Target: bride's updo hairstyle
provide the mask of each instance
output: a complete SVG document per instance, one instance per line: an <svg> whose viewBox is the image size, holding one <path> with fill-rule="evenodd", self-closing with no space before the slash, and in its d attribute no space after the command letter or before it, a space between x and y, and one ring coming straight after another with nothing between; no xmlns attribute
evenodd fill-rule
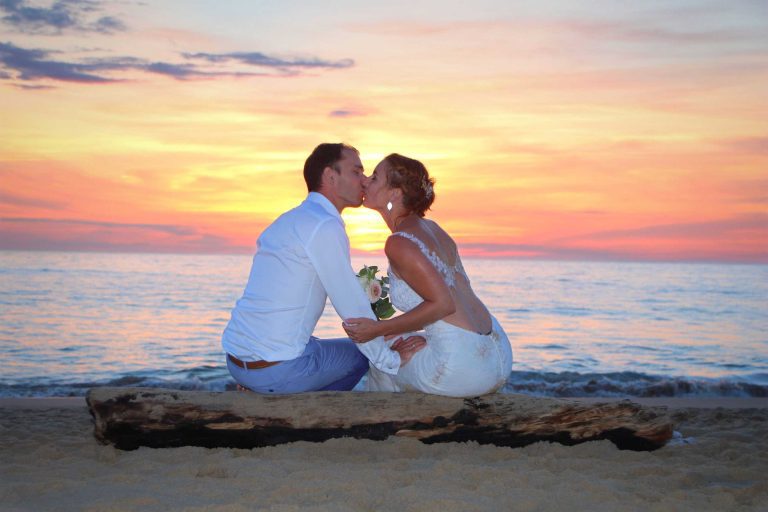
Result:
<svg viewBox="0 0 768 512"><path fill-rule="evenodd" d="M434 179L430 178L427 169L420 161L394 153L389 155L384 159L390 166L387 185L392 188L399 188L402 192L403 206L409 211L423 217L434 201Z"/></svg>

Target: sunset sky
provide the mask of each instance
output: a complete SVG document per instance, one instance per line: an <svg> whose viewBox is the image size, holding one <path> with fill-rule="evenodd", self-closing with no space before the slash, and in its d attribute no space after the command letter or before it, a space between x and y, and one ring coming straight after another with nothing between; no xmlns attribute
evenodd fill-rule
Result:
<svg viewBox="0 0 768 512"><path fill-rule="evenodd" d="M559 1L272 1L184 1L0 0L0 249L250 253L261 230L280 213L298 204L307 195L301 172L305 158L318 143L343 141L358 147L368 174L385 154L397 152L422 160L436 179L436 201L429 215L454 236L463 255L561 259L768 262L768 4L765 0ZM359 208L344 213L355 253L381 250L388 231L378 215Z"/></svg>

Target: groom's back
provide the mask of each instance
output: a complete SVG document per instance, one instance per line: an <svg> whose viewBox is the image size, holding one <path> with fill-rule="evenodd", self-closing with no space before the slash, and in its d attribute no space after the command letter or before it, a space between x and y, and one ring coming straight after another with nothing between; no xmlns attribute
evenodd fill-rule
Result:
<svg viewBox="0 0 768 512"><path fill-rule="evenodd" d="M242 296L237 302L221 341L226 352L249 359L282 360L295 358L302 352L324 308L326 292L319 280L307 247L318 234L318 229L327 222L340 222L319 204L307 200L297 207L283 214L262 232L257 242L257 250L253 260L248 281Z"/></svg>

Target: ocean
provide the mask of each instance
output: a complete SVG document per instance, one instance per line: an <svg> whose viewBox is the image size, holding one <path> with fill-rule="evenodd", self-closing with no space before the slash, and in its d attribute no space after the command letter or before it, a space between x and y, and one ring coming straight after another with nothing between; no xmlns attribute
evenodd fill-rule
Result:
<svg viewBox="0 0 768 512"><path fill-rule="evenodd" d="M475 291L505 328L512 344L515 363L503 392L548 396L768 396L768 265L575 262L485 259L464 260ZM148 386L216 391L235 388L224 363L219 338L247 279L252 257L241 255L178 255L0 251L0 397L81 396L94 386ZM320 337L343 337L339 318L329 303L314 333ZM365 264L385 267L382 257L352 258L356 270Z"/></svg>

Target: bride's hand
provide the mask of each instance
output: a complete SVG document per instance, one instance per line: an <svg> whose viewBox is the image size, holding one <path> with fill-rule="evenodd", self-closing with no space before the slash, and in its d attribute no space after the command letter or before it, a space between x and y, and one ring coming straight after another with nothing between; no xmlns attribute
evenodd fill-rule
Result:
<svg viewBox="0 0 768 512"><path fill-rule="evenodd" d="M341 324L347 334L354 343L364 343L379 336L379 322L368 318L351 318L346 320Z"/></svg>
<svg viewBox="0 0 768 512"><path fill-rule="evenodd" d="M410 361L414 354L423 349L426 345L426 339L422 336L417 335L399 339L392 344L391 349L396 351L400 354L401 363L400 367L402 367Z"/></svg>

